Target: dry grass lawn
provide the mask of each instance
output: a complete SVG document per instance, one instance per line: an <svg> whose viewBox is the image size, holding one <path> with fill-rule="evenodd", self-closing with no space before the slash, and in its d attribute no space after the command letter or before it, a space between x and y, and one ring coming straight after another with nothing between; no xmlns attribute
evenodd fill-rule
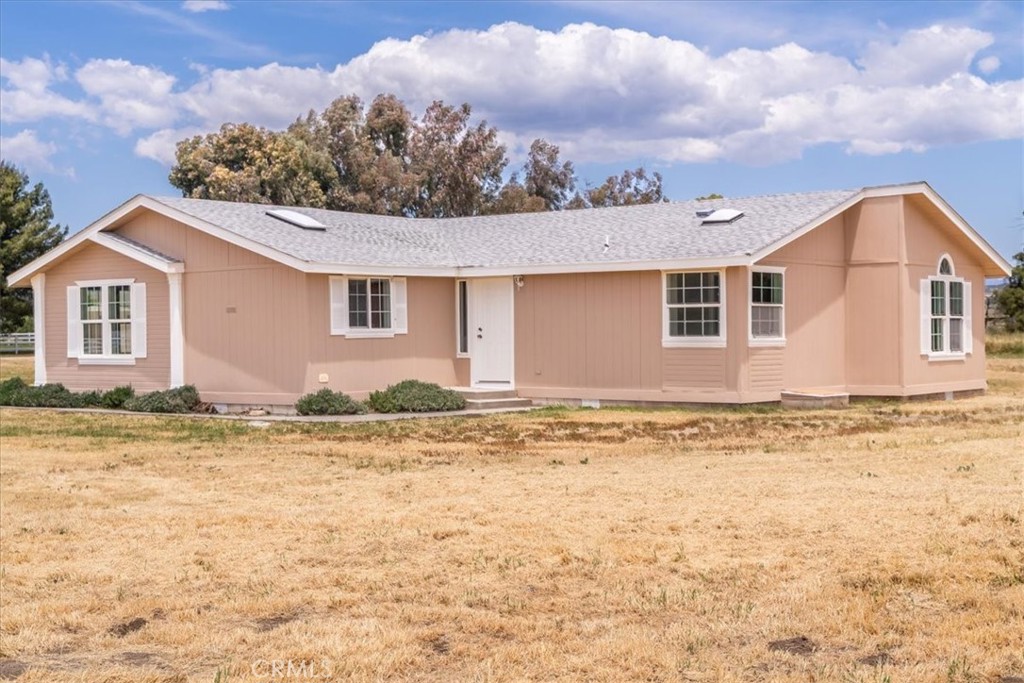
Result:
<svg viewBox="0 0 1024 683"><path fill-rule="evenodd" d="M627 411L552 410L484 418L341 425L277 424L263 429L217 420L0 410L0 599L0 676L20 681L217 682L234 681L903 681L957 683L1024 678L1024 535L1022 531L1022 453L1024 449L1024 360L994 359L989 395L955 402L862 404L842 411L793 412L776 409ZM3 373L19 371L4 358Z"/></svg>

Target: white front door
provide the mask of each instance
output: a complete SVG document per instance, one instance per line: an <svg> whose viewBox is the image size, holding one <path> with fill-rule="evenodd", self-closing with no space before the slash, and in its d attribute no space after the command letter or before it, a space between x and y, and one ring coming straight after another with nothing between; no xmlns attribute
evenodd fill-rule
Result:
<svg viewBox="0 0 1024 683"><path fill-rule="evenodd" d="M513 352L514 314L513 307L514 287L512 277L475 279L471 280L471 310L469 335L471 362L471 378L473 386L486 387L513 387Z"/></svg>

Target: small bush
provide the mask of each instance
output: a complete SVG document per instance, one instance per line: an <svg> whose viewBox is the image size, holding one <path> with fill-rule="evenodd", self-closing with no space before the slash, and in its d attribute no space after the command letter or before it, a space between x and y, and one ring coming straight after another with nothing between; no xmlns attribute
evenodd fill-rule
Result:
<svg viewBox="0 0 1024 683"><path fill-rule="evenodd" d="M324 388L314 393L304 395L296 402L296 410L301 415L344 415L361 414L367 412L364 404L343 393Z"/></svg>
<svg viewBox="0 0 1024 683"><path fill-rule="evenodd" d="M195 387L190 385L180 387L163 391L155 391L130 398L123 402L123 409L138 412L165 413L186 413L194 411L200 403L199 395Z"/></svg>
<svg viewBox="0 0 1024 683"><path fill-rule="evenodd" d="M99 400L99 405L104 408L111 409L122 409L127 401L135 397L134 389L130 386L119 386L103 393Z"/></svg>
<svg viewBox="0 0 1024 683"><path fill-rule="evenodd" d="M38 386L30 386L19 378L15 377L0 383L0 405L27 407L57 407L70 408L87 406L88 395L75 394L67 389L61 384L49 384Z"/></svg>
<svg viewBox="0 0 1024 683"><path fill-rule="evenodd" d="M390 386L386 390L371 392L368 402L373 410L380 413L411 412L430 412L460 410L465 408L465 399L455 391L443 388L436 384L422 382L417 380L406 380Z"/></svg>

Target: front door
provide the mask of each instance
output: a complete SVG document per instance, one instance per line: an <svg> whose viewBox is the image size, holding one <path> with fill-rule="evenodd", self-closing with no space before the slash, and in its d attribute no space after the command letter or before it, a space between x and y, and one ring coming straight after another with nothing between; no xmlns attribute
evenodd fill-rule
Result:
<svg viewBox="0 0 1024 683"><path fill-rule="evenodd" d="M475 279L471 281L470 353L471 357L471 379L474 387L513 387L513 306L514 286L512 277Z"/></svg>

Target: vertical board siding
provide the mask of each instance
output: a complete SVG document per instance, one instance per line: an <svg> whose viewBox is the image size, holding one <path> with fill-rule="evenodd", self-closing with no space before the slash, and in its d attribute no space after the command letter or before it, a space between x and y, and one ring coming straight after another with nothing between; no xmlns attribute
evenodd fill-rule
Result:
<svg viewBox="0 0 1024 683"><path fill-rule="evenodd" d="M516 292L516 382L521 387L662 390L661 305L661 274L657 271L593 273L525 276L523 287Z"/></svg>
<svg viewBox="0 0 1024 683"><path fill-rule="evenodd" d="M97 389L104 390L123 385L131 385L139 392L167 389L170 379L169 317L169 295L166 275L127 257L95 244L88 244L62 260L46 272L45 293L45 353L48 383L62 383L71 390L80 391ZM84 280L120 279L131 278L147 284L147 358L137 358L135 365L79 365L77 359L67 358L67 287Z"/></svg>

